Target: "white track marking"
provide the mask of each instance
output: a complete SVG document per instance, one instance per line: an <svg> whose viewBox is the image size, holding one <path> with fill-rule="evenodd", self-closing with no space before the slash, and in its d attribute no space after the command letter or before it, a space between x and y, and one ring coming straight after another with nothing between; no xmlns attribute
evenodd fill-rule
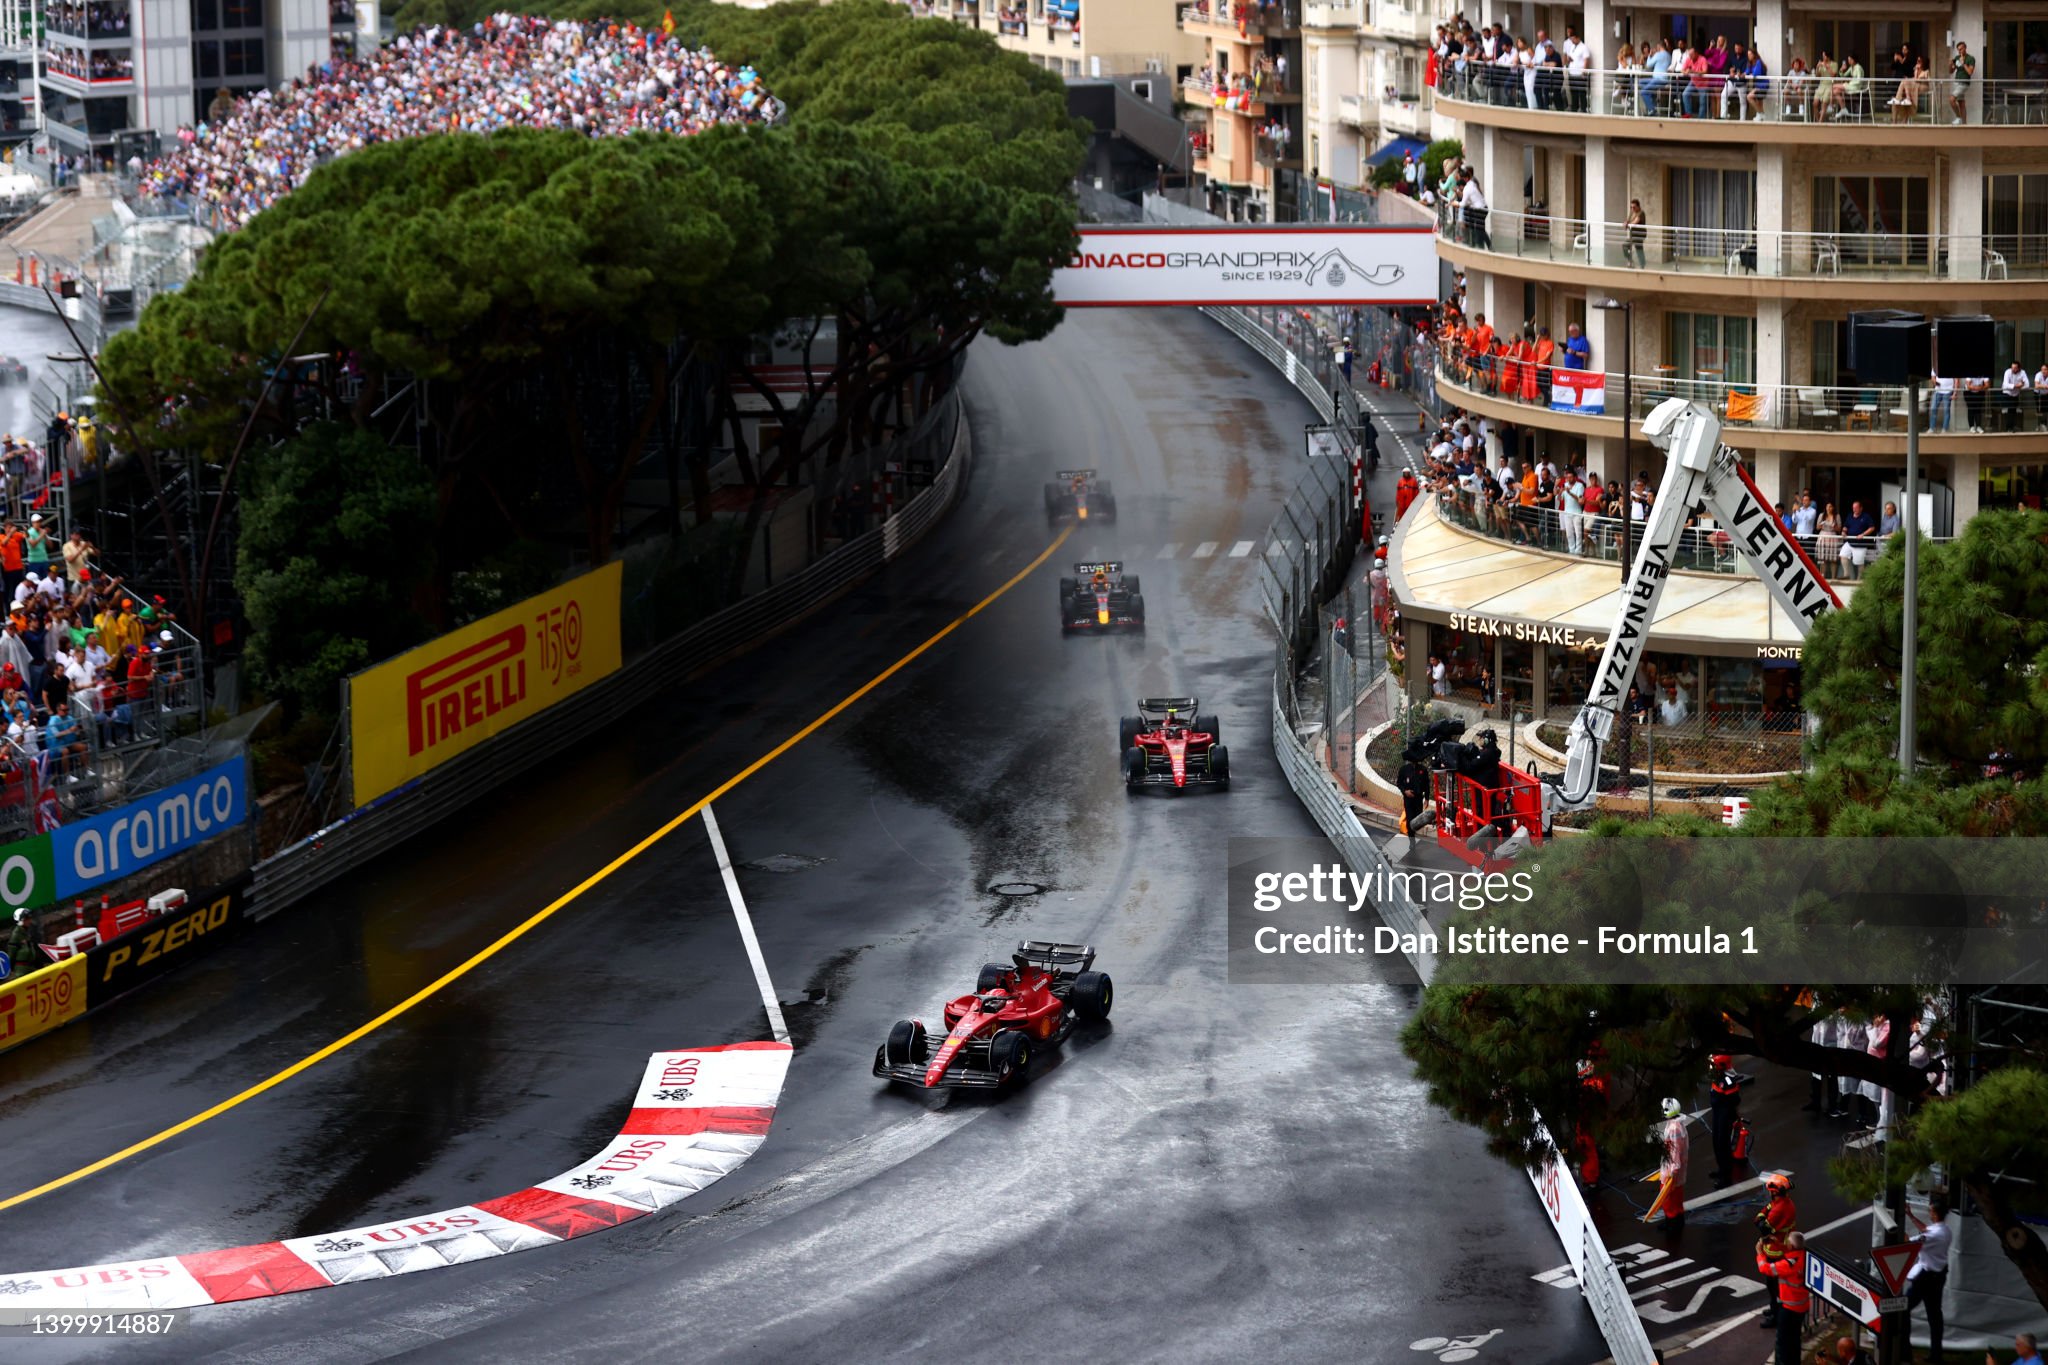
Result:
<svg viewBox="0 0 2048 1365"><path fill-rule="evenodd" d="M703 820L720 870L775 1038L778 1042L789 1043L791 1037L772 983L724 841L711 806L707 804L703 812Z"/></svg>
<svg viewBox="0 0 2048 1365"><path fill-rule="evenodd" d="M1219 547L1219 542L1202 542L1193 552L1193 557L1198 559L1212 557Z"/></svg>
<svg viewBox="0 0 2048 1365"><path fill-rule="evenodd" d="M1729 1319L1699 1336L1685 1343L1680 1351L1692 1351L1721 1336L1736 1327L1754 1321L1764 1310L1759 1308Z"/></svg>
<svg viewBox="0 0 2048 1365"><path fill-rule="evenodd" d="M1229 552L1229 557L1242 558L1250 555L1255 546L1255 541L1246 540L1238 542Z"/></svg>
<svg viewBox="0 0 2048 1365"><path fill-rule="evenodd" d="M1736 1183L1697 1197L1688 1196L1685 1200L1685 1206L1688 1212L1695 1208L1722 1201L1762 1187L1762 1177L1758 1177Z"/></svg>
<svg viewBox="0 0 2048 1365"><path fill-rule="evenodd" d="M1851 1212L1821 1227L1806 1230L1805 1234L1809 1239L1835 1230L1859 1220L1870 1220L1873 1212L1868 1206Z"/></svg>
<svg viewBox="0 0 2048 1365"><path fill-rule="evenodd" d="M1156 558L1162 560L1168 560L1174 558L1179 548L1178 543L1168 543L1161 548Z"/></svg>

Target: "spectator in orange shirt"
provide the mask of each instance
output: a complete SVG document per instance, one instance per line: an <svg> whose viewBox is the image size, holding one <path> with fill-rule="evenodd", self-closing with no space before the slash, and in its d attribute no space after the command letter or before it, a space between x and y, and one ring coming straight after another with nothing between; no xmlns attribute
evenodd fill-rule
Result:
<svg viewBox="0 0 2048 1365"><path fill-rule="evenodd" d="M24 555L26 536L18 524L10 520L4 524L4 534L0 534L0 572L4 572L5 587L9 595L20 582L24 571Z"/></svg>
<svg viewBox="0 0 2048 1365"><path fill-rule="evenodd" d="M1540 329L1532 351L1534 366L1524 374L1524 401L1540 404L1546 402L1551 382L1551 364L1557 349L1547 326Z"/></svg>

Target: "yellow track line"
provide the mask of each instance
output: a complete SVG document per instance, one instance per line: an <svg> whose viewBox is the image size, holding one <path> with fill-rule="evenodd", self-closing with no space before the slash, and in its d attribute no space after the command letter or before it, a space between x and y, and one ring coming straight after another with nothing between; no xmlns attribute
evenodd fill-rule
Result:
<svg viewBox="0 0 2048 1365"><path fill-rule="evenodd" d="M448 972L356 1029L226 1100L105 1157L1 1201L0 1210L9 1209L97 1173L190 1130L270 1090L354 1044L449 986L517 941L648 850L780 756L799 744L973 618L1042 566L1069 539L1073 529L1070 525L1022 570L876 676L583 881Z"/></svg>

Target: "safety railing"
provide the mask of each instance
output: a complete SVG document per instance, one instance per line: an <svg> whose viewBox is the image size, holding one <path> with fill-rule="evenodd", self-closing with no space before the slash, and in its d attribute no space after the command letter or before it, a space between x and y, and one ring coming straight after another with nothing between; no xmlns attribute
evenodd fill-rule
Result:
<svg viewBox="0 0 2048 1365"><path fill-rule="evenodd" d="M1555 364L1541 365L1497 351L1484 357L1458 348L1438 351L1435 373L1447 399L1464 407L1474 399L1488 399L1581 416L1617 418L1625 401L1633 401L1637 422L1664 400L1675 396L1707 405L1728 427L1904 435L1908 418L1905 389L1885 386L1762 385L1710 377L1680 377L1674 368L1626 377L1618 373L1569 370ZM1921 430L1934 433L2035 434L2048 429L2048 403L2032 387L2008 396L2000 380L1986 379L1983 391L1960 386L1946 394L1924 385L1919 396Z"/></svg>
<svg viewBox="0 0 2048 1365"><path fill-rule="evenodd" d="M1509 67L1455 59L1440 72L1439 97L1469 104L1565 114L1734 122L1763 121L1827 128L1843 126L1998 126L2048 123L2048 81L2022 79L1968 80L1958 98L1956 84L1945 75L1903 79L1818 75L1810 71L1767 75L1759 79L1706 76L1698 85L1685 73L1603 69L1574 74L1554 69Z"/></svg>
<svg viewBox="0 0 2048 1365"><path fill-rule="evenodd" d="M1436 495L1436 512L1447 523L1505 543L1543 552L1619 563L1623 522L1616 516L1565 511L1555 506L1522 506L1503 493L1490 475L1475 475L1464 489L1446 488ZM1892 536L1871 533L1852 537L1843 531L1796 537L1817 565L1832 581L1854 581L1894 544ZM1680 571L1749 575L1729 530L1697 519L1683 531L1670 567Z"/></svg>
<svg viewBox="0 0 2048 1365"><path fill-rule="evenodd" d="M579 694L579 704L596 713L622 712L628 699L642 699L665 681L691 674L751 642L780 630L856 585L920 539L957 500L971 453L971 437L957 389L941 403L942 420L933 437L945 454L930 483L890 516L798 571L653 648ZM588 740L588 735L545 714L524 723L298 841L255 866L255 916L267 917L404 841L541 762Z"/></svg>
<svg viewBox="0 0 2048 1365"><path fill-rule="evenodd" d="M1353 805L1316 752L1321 745L1302 733L1308 727L1327 735L1327 728L1305 724L1295 698L1297 630L1287 614L1302 612L1304 629L1317 630L1322 620L1316 600L1288 598L1276 623L1281 637L1273 683L1272 743L1287 783L1354 874L1378 879L1389 892L1374 906L1386 923L1403 934L1420 934L1429 928L1423 912L1408 896L1390 861L1364 828ZM1622 1276L1591 1218L1563 1154L1555 1152L1529 1175L1580 1282L1581 1290L1617 1365L1652 1365L1656 1357ZM1276 544L1286 537L1287 577L1304 582L1340 581L1356 542L1356 528L1333 521L1316 524L1326 535L1304 535L1297 510L1329 505L1329 476L1313 464L1267 539ZM1213 307L1205 310L1282 370L1315 403L1316 397L1287 358L1298 354L1284 337L1265 331L1253 310ZM1325 388L1318 410L1329 414L1355 402L1347 383L1335 397ZM1410 961L1425 984L1435 975L1433 955L1409 953ZM1349 521L1348 498L1341 516ZM1275 607L1269 584L1269 612Z"/></svg>
<svg viewBox="0 0 2048 1365"><path fill-rule="evenodd" d="M1743 274L1780 278L1851 279L1877 284L1890 280L1933 279L2000 280L2048 278L2048 233L1970 235L1874 232L1761 231L1751 228L1691 227L1586 220L1545 214L1491 211L1481 223L1451 204L1438 211L1438 234L1443 240L1496 254L1613 269L1728 276Z"/></svg>

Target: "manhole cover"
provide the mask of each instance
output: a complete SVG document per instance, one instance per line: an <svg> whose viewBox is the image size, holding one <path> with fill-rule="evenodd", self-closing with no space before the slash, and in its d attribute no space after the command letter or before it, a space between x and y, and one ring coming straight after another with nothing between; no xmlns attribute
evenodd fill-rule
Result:
<svg viewBox="0 0 2048 1365"><path fill-rule="evenodd" d="M1040 884L1023 881L1006 881L993 884L988 889L993 894L1005 897L1026 897L1042 894L1047 888Z"/></svg>
<svg viewBox="0 0 2048 1365"><path fill-rule="evenodd" d="M783 873L805 870L820 865L825 859L790 853L779 853L762 859L742 864L745 869L758 872Z"/></svg>

